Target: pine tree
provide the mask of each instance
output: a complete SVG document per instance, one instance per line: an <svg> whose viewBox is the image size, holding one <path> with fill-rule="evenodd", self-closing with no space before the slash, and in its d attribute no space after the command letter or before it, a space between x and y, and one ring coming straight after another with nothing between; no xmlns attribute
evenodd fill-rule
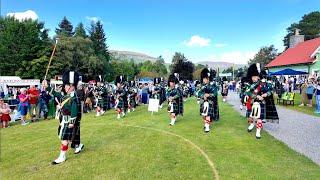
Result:
<svg viewBox="0 0 320 180"><path fill-rule="evenodd" d="M84 28L84 27L83 23L79 23L77 27L75 28L75 32L74 36L77 37L87 38L88 37Z"/></svg>
<svg viewBox="0 0 320 180"><path fill-rule="evenodd" d="M64 16L64 17L61 22L60 22L58 26L60 27L56 28L56 31L55 31L57 35L61 36L65 36L69 37L73 36L74 32L73 31L73 26L71 22L65 17L67 16Z"/></svg>
<svg viewBox="0 0 320 180"><path fill-rule="evenodd" d="M89 34L90 32L90 38L93 42L93 47L97 55L104 59L108 61L109 59L108 47L106 43L106 38L102 23L100 22L102 21L97 21L96 23L92 22L91 24L91 28Z"/></svg>
<svg viewBox="0 0 320 180"><path fill-rule="evenodd" d="M95 53L98 57L103 63L104 69L104 74L102 75L110 75L110 63L109 65L110 56L108 51L108 47L106 43L106 36L101 21L96 21L98 22L93 22L91 23L91 27L89 31L89 35L91 40L93 43L93 48L95 52Z"/></svg>

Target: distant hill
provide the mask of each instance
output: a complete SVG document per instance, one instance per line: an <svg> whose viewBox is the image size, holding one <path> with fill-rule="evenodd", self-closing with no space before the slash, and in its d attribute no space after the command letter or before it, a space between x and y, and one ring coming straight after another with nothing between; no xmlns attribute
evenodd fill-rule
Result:
<svg viewBox="0 0 320 180"><path fill-rule="evenodd" d="M157 58L150 56L146 54L136 52L126 51L110 50L110 52L113 57L117 59L129 60L133 59L135 63L138 63L148 61L148 60L153 62L157 60Z"/></svg>
<svg viewBox="0 0 320 180"><path fill-rule="evenodd" d="M227 62L220 62L206 61L202 61L195 64L197 64L207 65L211 68L215 69L219 68L219 70L223 70L228 69L228 68L233 66L234 64L235 69L241 68L247 65L245 64L235 64Z"/></svg>

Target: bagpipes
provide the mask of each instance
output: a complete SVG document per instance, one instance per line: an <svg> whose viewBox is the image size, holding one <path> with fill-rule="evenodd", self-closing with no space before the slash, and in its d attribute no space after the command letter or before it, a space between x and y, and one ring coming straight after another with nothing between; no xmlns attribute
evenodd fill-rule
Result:
<svg viewBox="0 0 320 180"><path fill-rule="evenodd" d="M173 113L174 111L173 102L171 101L169 101L168 107L168 111L169 113Z"/></svg>
<svg viewBox="0 0 320 180"><path fill-rule="evenodd" d="M203 104L202 114L200 115L204 116L208 116L209 106L209 102L207 101L206 100Z"/></svg>
<svg viewBox="0 0 320 180"><path fill-rule="evenodd" d="M261 115L261 106L259 102L254 102L252 106L252 111L250 115L250 117L255 119L259 119Z"/></svg>

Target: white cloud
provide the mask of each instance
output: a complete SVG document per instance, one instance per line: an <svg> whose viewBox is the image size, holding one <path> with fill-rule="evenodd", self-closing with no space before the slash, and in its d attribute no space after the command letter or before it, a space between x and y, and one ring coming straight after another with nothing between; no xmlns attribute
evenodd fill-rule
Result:
<svg viewBox="0 0 320 180"><path fill-rule="evenodd" d="M30 19L34 20L38 19L38 16L35 12L31 10L28 10L24 12L19 12L7 13L7 16L15 17L17 19L21 21L22 20L26 19Z"/></svg>
<svg viewBox="0 0 320 180"><path fill-rule="evenodd" d="M211 41L211 39L207 39L199 36L200 35L195 35L191 37L189 41L185 41L184 43L189 47L205 47L210 45Z"/></svg>
<svg viewBox="0 0 320 180"><path fill-rule="evenodd" d="M216 49L217 48L220 48L228 46L228 44L220 43L219 43L215 44Z"/></svg>
<svg viewBox="0 0 320 180"><path fill-rule="evenodd" d="M253 58L256 53L255 51L249 51L245 52L237 51L231 51L233 52L228 52L217 55L211 55L207 58L211 61L220 61L233 63L240 64L247 64L249 60Z"/></svg>
<svg viewBox="0 0 320 180"><path fill-rule="evenodd" d="M100 21L102 23L104 22L98 17L94 17L86 16L86 19L95 23L98 21Z"/></svg>

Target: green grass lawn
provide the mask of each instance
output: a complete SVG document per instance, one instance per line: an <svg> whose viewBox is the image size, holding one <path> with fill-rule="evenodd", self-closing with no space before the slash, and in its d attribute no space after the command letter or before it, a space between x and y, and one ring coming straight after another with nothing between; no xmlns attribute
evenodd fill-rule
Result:
<svg viewBox="0 0 320 180"><path fill-rule="evenodd" d="M285 105L283 106L283 104L281 103L276 105L282 105L280 106L286 107L286 108L302 112L306 114L318 116L320 117L320 115L315 113L315 105L316 107L315 97L313 97L313 107L304 106L300 107L299 105L301 104L301 94L297 93L295 93L295 97L294 101L295 105L294 106L290 105L285 106ZM276 103L277 96L276 94L275 97L275 101Z"/></svg>
<svg viewBox="0 0 320 180"><path fill-rule="evenodd" d="M320 177L320 167L304 156L290 149L285 145L263 131L261 140L256 140L254 133L246 133L247 124L246 119L241 116L228 104L220 103L220 110L221 120L213 125L212 130L209 134L203 133L203 126L198 112L199 108L193 98L187 101L185 105L185 117L179 117L175 127L168 127L169 119L165 108L153 115L147 112L147 106L139 106L136 112L130 114L121 120L116 120L114 110L101 117L96 117L92 114L85 115L82 122L82 138L85 148L81 154L75 155L69 150L66 162L60 165L52 166L51 161L55 159L59 153L60 142L57 136L57 121L55 120L37 122L26 126L15 125L7 129L1 129L1 172L0 179L142 179L212 179L216 178L225 179L316 179ZM214 163L214 167L219 176L214 175L214 169L209 165L208 160ZM199 149L192 146L192 142L196 145Z"/></svg>

